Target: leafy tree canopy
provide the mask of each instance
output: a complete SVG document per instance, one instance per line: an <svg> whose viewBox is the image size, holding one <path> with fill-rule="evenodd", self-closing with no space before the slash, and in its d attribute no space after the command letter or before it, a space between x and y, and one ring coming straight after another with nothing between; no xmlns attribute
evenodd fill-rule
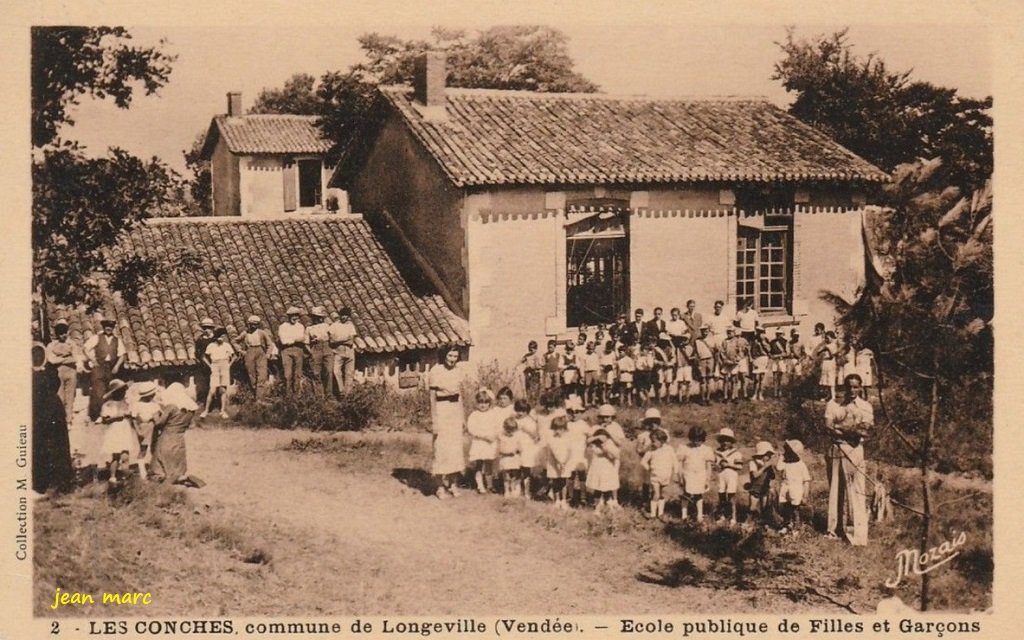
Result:
<svg viewBox="0 0 1024 640"><path fill-rule="evenodd" d="M320 115L319 126L336 145L329 155L334 159L356 132L374 117L375 91L378 84L412 83L415 58L427 50L441 50L447 53L447 84L454 87L523 90L547 92L595 92L599 87L574 70L575 64L568 51L568 37L559 30L542 25L495 26L470 35L466 30L454 30L435 27L429 40L409 39L375 33L363 34L358 40L366 59L349 67L347 71L332 71L323 75L317 84L309 74L294 74L281 89L263 89L251 109L250 113L291 113ZM190 162L190 167L199 168L198 162Z"/></svg>
<svg viewBox="0 0 1024 640"><path fill-rule="evenodd" d="M41 298L69 305L85 304L90 310L101 306L105 288L123 294L128 301L134 303L141 283L163 269L188 268L193 260L186 250L164 256L135 254L120 244L120 240L146 217L179 214L189 201L179 175L155 158L145 162L119 149L110 149L105 157L89 158L75 142L61 139L61 126L73 123L68 111L84 96L101 99L111 98L119 108L128 108L138 88L151 95L167 82L174 58L153 47L130 46L131 35L121 27L37 27L32 29L32 137L34 146L32 223L34 292Z"/></svg>
<svg viewBox="0 0 1024 640"><path fill-rule="evenodd" d="M85 95L102 99L111 98L119 108L128 108L139 84L147 95L156 93L168 80L175 58L154 47L132 46L129 32L122 27L33 27L31 31L32 141L34 146L41 147L55 140L62 125L73 124L69 111Z"/></svg>
<svg viewBox="0 0 1024 640"><path fill-rule="evenodd" d="M894 72L874 53L862 58L854 54L845 29L829 35L806 39L796 39L793 29L788 29L785 42L777 43L784 57L775 64L773 79L780 80L787 91L797 95L789 110L795 117L821 130L854 152L890 172L903 163L942 158L941 172L946 182L968 192L980 187L992 173L992 120L989 114L992 98L974 99L959 95L957 90L911 80L911 72Z"/></svg>
<svg viewBox="0 0 1024 640"><path fill-rule="evenodd" d="M316 115L320 113L322 104L314 89L315 79L312 75L304 73L297 73L287 80L281 89L263 89L258 95L248 112L254 114L267 114L272 113L306 115Z"/></svg>

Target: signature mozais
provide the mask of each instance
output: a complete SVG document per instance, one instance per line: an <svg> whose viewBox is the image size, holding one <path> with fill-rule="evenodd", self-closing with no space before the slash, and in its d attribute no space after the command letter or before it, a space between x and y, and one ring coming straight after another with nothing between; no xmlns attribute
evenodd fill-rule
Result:
<svg viewBox="0 0 1024 640"><path fill-rule="evenodd" d="M896 576L886 581L885 586L891 588L897 587L907 575L922 575L930 572L946 564L959 554L959 550L966 543L967 537L966 532L960 532L954 539L944 541L939 545L929 549L923 554L917 549L904 549L897 553L895 557L897 563Z"/></svg>

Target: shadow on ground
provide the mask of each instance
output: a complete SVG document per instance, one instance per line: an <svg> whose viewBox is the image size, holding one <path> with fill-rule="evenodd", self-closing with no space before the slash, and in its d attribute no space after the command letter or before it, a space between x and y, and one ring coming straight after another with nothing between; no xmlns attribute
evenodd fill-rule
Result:
<svg viewBox="0 0 1024 640"><path fill-rule="evenodd" d="M420 468L394 468L391 474L391 476L403 484L420 492L425 496L430 496L436 491L437 485L434 477L425 470Z"/></svg>

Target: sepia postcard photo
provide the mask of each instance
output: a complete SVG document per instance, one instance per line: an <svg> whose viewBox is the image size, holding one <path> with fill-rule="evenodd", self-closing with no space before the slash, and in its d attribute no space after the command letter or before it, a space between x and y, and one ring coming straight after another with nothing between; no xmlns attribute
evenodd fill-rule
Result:
<svg viewBox="0 0 1024 640"><path fill-rule="evenodd" d="M1003 637L995 621L1014 612L994 600L997 529L1017 518L1012 503L994 509L995 424L1013 411L997 401L995 363L1015 328L1002 324L997 349L995 236L1015 237L1009 219L995 233L993 173L1005 202L1015 185L995 169L994 144L1003 137L1000 39L1019 31L996 4L876 5L878 12L786 2L777 14L758 4L450 3L168 5L166 15L128 3L86 8L49 3L15 12L9 71L13 205L5 237L10 415L4 459L5 565L17 614L0 637L358 636L794 637L807 636ZM1020 273L1001 271L1001 308Z"/></svg>

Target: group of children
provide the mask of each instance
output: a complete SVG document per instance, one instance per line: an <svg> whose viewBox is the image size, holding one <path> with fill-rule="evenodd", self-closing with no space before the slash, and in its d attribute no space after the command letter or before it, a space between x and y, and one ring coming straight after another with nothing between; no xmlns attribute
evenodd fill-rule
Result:
<svg viewBox="0 0 1024 640"><path fill-rule="evenodd" d="M865 397L874 380L874 353L855 342L841 343L833 331L826 331L823 324L816 325L812 338L805 343L795 327L787 333L778 328L769 340L767 328L759 325L752 331L742 331L738 323L730 323L715 334L707 323L691 332L649 334L643 339L634 339L614 326L581 327L575 339L547 341L546 351L539 354L537 341L530 341L519 363L524 396L536 403L542 393L554 391L564 397L579 396L586 405L613 404L625 406L641 406L663 402L689 402L696 392L698 402L708 404L717 392L724 402L744 400L763 400L769 384L774 397L781 397L784 382L795 379L818 368L822 395L833 398L837 383L847 374L857 372L862 378Z"/></svg>
<svg viewBox="0 0 1024 640"><path fill-rule="evenodd" d="M703 428L695 425L688 430L686 442L673 451L668 445L668 433L662 428L657 410L649 410L643 424L651 436L637 441L637 452L642 455L642 465L647 474L647 490L650 497L648 517L665 519L666 491L671 484L678 483L681 497L681 520L688 520L691 510L698 524L704 520L704 495L711 490L713 477L717 486L717 515L719 520L737 524L737 497L743 461L733 430L725 427L715 437L717 446L713 449L706 444L707 434ZM750 498L750 522L771 523L777 504L786 530L796 530L801 524L800 508L809 494L810 472L802 457L805 449L798 439L785 440L782 456L777 459L773 445L766 441L758 442L748 464L749 481L743 485Z"/></svg>
<svg viewBox="0 0 1024 640"><path fill-rule="evenodd" d="M584 404L576 395L564 400L556 393L546 393L535 411L526 400L514 400L512 389L505 387L495 395L483 388L475 396L476 409L467 416L466 429L470 437L469 466L477 492L490 493L498 488L505 497L548 496L557 509L567 510L574 506L593 505L598 511L622 509L619 497L622 452L628 441L624 429L616 420L616 408L604 403L597 410L597 424L591 425L583 418ZM697 522L704 521L704 496L716 480L718 493L717 514L720 519L737 523L737 494L744 461L732 429L723 429L716 435L717 447L713 449L706 444L707 433L696 425L689 430L687 442L672 450L668 433L661 425L660 411L648 408L634 444L646 476L647 517L664 519L669 486L677 483L681 488L683 521L689 518L691 509ZM769 521L777 499L787 528L800 525L799 508L809 493L810 473L801 458L804 446L797 440L786 440L779 460L771 443L759 441L748 465L750 481L743 486L749 494L752 517Z"/></svg>

